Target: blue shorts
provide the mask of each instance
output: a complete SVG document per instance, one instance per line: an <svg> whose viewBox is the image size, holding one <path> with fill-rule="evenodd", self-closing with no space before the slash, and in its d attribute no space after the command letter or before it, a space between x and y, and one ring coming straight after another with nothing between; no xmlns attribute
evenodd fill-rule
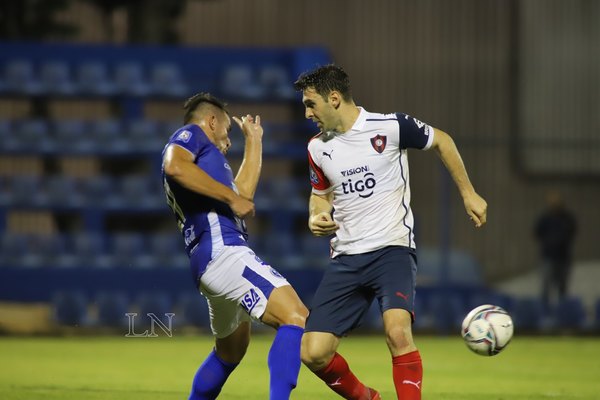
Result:
<svg viewBox="0 0 600 400"><path fill-rule="evenodd" d="M330 332L340 337L345 335L358 326L374 299L377 298L382 314L385 310L398 308L408 310L414 318L414 301L417 267L415 249L399 246L390 246L371 252L354 255L341 255L331 260L330 266L326 272L315 294L305 330L319 332Z"/></svg>

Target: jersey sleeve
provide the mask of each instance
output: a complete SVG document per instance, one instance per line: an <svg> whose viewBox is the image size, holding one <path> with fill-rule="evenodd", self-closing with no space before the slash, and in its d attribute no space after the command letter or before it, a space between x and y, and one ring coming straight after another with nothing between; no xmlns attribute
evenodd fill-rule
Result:
<svg viewBox="0 0 600 400"><path fill-rule="evenodd" d="M317 164L314 160L309 146L308 155L310 180L314 193L319 194L325 194L333 190L329 181L322 170Z"/></svg>
<svg viewBox="0 0 600 400"><path fill-rule="evenodd" d="M182 147L190 152L196 157L201 155L207 148L210 143L207 137L201 129L194 129L189 126L181 128L172 136L171 143Z"/></svg>
<svg viewBox="0 0 600 400"><path fill-rule="evenodd" d="M429 125L420 121L417 119L406 114L400 113L396 114L399 126L399 143L401 149L413 148L417 149L426 150L430 148L434 137L434 129Z"/></svg>

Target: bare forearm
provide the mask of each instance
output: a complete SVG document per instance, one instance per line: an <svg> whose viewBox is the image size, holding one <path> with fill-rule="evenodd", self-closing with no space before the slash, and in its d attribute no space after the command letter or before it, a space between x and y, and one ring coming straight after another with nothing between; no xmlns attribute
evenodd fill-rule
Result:
<svg viewBox="0 0 600 400"><path fill-rule="evenodd" d="M438 142L435 148L440 158L452 177L459 191L463 197L468 194L473 193L474 189L468 176L465 166L458 150L452 138L442 131L436 130L435 134Z"/></svg>
<svg viewBox="0 0 600 400"><path fill-rule="evenodd" d="M179 184L185 188L196 193L224 202L228 204L237 196L232 189L215 180L202 170L193 164L184 163L186 164L179 165L173 170L169 171L168 176L173 179Z"/></svg>
<svg viewBox="0 0 600 400"><path fill-rule="evenodd" d="M321 196L313 194L310 196L309 203L309 211L310 217L318 215L322 213L327 213L327 214L331 213L332 207L331 201L332 199L332 192L324 196Z"/></svg>
<svg viewBox="0 0 600 400"><path fill-rule="evenodd" d="M243 160L237 175L235 179L235 183L240 195L241 196L249 200L253 199L260 176L262 164L262 140L247 138L246 140Z"/></svg>

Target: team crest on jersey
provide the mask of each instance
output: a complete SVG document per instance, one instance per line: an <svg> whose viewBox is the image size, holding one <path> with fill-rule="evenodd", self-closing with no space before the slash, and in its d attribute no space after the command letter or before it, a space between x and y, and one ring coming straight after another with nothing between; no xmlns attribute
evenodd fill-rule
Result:
<svg viewBox="0 0 600 400"><path fill-rule="evenodd" d="M319 180L317 173L314 170L312 166L309 166L310 177L310 181L315 185L317 185L320 183Z"/></svg>
<svg viewBox="0 0 600 400"><path fill-rule="evenodd" d="M382 153L385 149L387 141L387 137L378 134L370 139L371 143L373 147L378 153Z"/></svg>
<svg viewBox="0 0 600 400"><path fill-rule="evenodd" d="M184 130L180 132L177 137L176 140L182 141L182 142L186 143L190 140L191 134L191 132L187 130Z"/></svg>

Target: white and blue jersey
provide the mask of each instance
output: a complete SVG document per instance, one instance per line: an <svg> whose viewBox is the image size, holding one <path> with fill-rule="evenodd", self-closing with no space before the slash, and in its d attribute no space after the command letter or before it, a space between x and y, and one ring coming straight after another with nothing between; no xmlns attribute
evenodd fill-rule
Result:
<svg viewBox="0 0 600 400"><path fill-rule="evenodd" d="M197 281L204 272L208 264L223 250L224 246L247 246L247 234L244 222L236 216L228 205L209 197L188 190L166 175L163 170L162 175L167 201L176 218L178 226L183 236L187 254L192 259L191 266L193 277ZM229 187L237 193L232 171L225 157L209 139L199 126L191 124L180 128L171 136L163 152L171 145L177 145L189 151L194 157L194 163L213 179Z"/></svg>

